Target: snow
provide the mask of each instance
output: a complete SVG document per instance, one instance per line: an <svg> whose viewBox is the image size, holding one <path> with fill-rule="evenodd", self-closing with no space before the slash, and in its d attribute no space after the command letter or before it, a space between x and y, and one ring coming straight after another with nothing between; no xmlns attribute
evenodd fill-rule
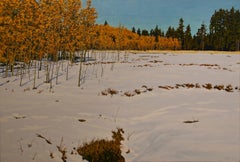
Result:
<svg viewBox="0 0 240 162"><path fill-rule="evenodd" d="M95 64L83 66L86 73L83 84L79 88L77 84L79 65L72 66L69 70L69 80L66 82L66 70L60 71L59 85L53 79L53 90L49 92L49 84L44 83L44 70L40 74L40 79L36 79L37 90L32 90L33 70L29 81L27 74L23 80L23 86L19 87L20 77L16 76L6 78L1 76L0 83L0 162L6 162L17 161L21 162L32 161L61 161L61 156L56 147L62 142L67 149L67 161L81 161L81 156L69 154L74 148L95 138L111 138L111 131L119 127L125 131L122 151L126 161L240 161L240 111L239 90L235 90L235 86L240 87L240 70L240 54L217 54L205 53L177 54L173 52L155 54L143 53L134 54L125 52L120 52L120 62L105 64ZM195 88L184 88L165 90L157 86L173 86L184 83L203 84L210 83L214 86L222 84L226 86L230 83L234 88L233 92L220 91L215 89ZM90 54L99 61L117 61L117 53L111 52L95 52ZM125 91L133 92L135 89L144 90L143 85L154 89L131 97L124 96ZM102 96L100 91L110 88L120 91L115 95ZM40 134L50 140L52 144L47 143L35 134ZM197 119L198 123L186 124L182 121ZM209 64L218 66L199 66L202 64ZM78 122L83 118L86 122ZM49 157L52 152L54 158ZM155 63L151 62L155 60L160 61ZM63 67L66 68L66 61ZM131 153L126 153L129 149Z"/></svg>

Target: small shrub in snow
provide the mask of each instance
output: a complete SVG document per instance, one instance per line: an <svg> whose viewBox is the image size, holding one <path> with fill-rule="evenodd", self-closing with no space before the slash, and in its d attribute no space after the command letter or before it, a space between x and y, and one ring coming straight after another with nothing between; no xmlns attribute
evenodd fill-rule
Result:
<svg viewBox="0 0 240 162"><path fill-rule="evenodd" d="M141 94L141 91L139 89L135 89L134 92L137 94Z"/></svg>
<svg viewBox="0 0 240 162"><path fill-rule="evenodd" d="M132 97L136 95L135 94L137 93L128 91L123 94L128 97Z"/></svg>
<svg viewBox="0 0 240 162"><path fill-rule="evenodd" d="M112 96L118 94L119 93L118 90L112 89L113 88L109 88L107 89L102 91L101 94L105 96L107 96L109 94Z"/></svg>
<svg viewBox="0 0 240 162"><path fill-rule="evenodd" d="M123 135L124 132L123 129L119 128L118 127L117 131L112 131L112 140L107 140L103 139L97 140L93 140L89 143L86 143L79 147L78 148L77 150L78 154L82 156L84 160L88 160L90 162L125 162L125 160L123 156L121 154L121 141L123 141L124 140Z"/></svg>
<svg viewBox="0 0 240 162"><path fill-rule="evenodd" d="M212 89L212 84L208 83L204 85L201 86L209 90Z"/></svg>
<svg viewBox="0 0 240 162"><path fill-rule="evenodd" d="M225 91L229 92L233 92L233 89L232 84L231 86L230 84L226 86Z"/></svg>

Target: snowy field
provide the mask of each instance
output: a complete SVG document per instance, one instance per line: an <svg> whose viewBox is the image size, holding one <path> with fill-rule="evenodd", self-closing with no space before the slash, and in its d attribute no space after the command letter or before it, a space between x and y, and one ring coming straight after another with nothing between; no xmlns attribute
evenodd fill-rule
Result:
<svg viewBox="0 0 240 162"><path fill-rule="evenodd" d="M119 58L117 53L94 53L90 55L92 59L83 66L83 74L81 87L77 87L79 65L75 64L69 68L69 78L66 82L66 61L60 69L58 84L53 79L53 88L50 92L48 83L44 83L45 71L40 71L40 79L36 80L37 89L32 89L34 74L32 70L29 77L27 73L23 79L23 86L19 87L20 77L16 76L4 78L4 73L0 71L0 162L26 162L33 161L42 162L61 161L61 155L56 146L60 146L67 149L67 162L82 161L81 155L75 155L74 148L95 138L111 138L111 131L123 127L125 140L122 144L122 153L126 161L132 162L165 161L222 161L235 162L240 160L240 97L239 93L240 83L240 54L202 54L201 52L184 54L178 54L169 52L156 54L139 53L137 54L121 52ZM114 90L117 94L107 94Z"/></svg>

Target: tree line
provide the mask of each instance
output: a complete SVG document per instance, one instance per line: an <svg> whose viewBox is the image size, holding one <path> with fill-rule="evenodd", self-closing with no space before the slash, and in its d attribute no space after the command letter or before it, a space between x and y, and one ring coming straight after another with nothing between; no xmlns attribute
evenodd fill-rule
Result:
<svg viewBox="0 0 240 162"><path fill-rule="evenodd" d="M123 26L115 27L109 26L107 22L105 22L104 25L96 25L95 28L96 33L92 43L92 49L103 50L175 50L180 49L180 43L177 38L169 38L163 37L159 35L155 36L145 35L139 35L136 33L131 32L131 31Z"/></svg>
<svg viewBox="0 0 240 162"><path fill-rule="evenodd" d="M136 29L134 26L131 31L139 35L150 36L155 36L155 39L157 42L158 36L169 38L177 38L180 42L180 49L187 50L209 50L232 51L240 51L240 11L235 9L233 6L230 10L226 9L222 9L216 10L212 16L211 16L209 28L208 29L204 21L198 29L196 34L192 35L191 28L189 24L185 27L183 18L180 17L178 27L176 28L169 26L165 34L163 30L161 30L157 26L149 31L145 29L141 30L140 28Z"/></svg>

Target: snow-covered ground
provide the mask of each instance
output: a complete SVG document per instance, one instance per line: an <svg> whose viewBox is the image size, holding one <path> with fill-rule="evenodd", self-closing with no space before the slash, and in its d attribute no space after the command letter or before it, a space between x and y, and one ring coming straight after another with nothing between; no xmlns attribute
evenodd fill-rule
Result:
<svg viewBox="0 0 240 162"><path fill-rule="evenodd" d="M0 79L0 162L55 161L61 161L61 155L56 146L61 146L67 149L67 162L81 161L81 156L74 154L74 148L95 138L111 138L111 131L119 127L125 130L122 151L126 161L240 161L240 98L239 94L240 80L240 54L202 54L201 52L189 54L177 54L169 52L156 54L143 53L135 54L121 52L119 62L111 63L118 60L117 53L93 53L92 56L101 62L109 62L104 64L91 62L83 66L84 76L84 82L81 87L77 87L79 64L69 68L69 80L66 82L66 63L60 71L58 85L53 79L53 90L49 92L49 84L44 82L45 71L41 71L40 78L36 80L37 89L33 90L33 70L29 81L28 75L24 76L22 88L19 86L20 78L16 76L4 78L2 72ZM213 88L209 90L202 86L206 84L232 86L234 92L228 92L224 90L218 90ZM201 88L192 88L182 87L176 88L176 83L181 85L186 83L199 84ZM117 90L118 94L104 96L102 92L109 88ZM135 88L143 92L138 95L134 93ZM127 98L125 92L135 95ZM158 86L168 86L173 88L165 89ZM194 123L184 123L184 121L194 121L199 121ZM44 138L40 138L36 135L41 134ZM146 86L152 90L146 90Z"/></svg>

